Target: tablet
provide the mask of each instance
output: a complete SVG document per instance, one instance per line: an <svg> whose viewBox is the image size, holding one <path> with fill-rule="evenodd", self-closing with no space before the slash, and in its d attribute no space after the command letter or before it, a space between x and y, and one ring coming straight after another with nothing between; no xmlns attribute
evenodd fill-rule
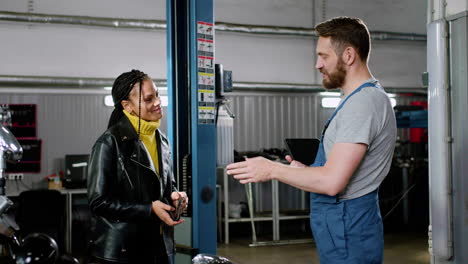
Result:
<svg viewBox="0 0 468 264"><path fill-rule="evenodd" d="M293 159L298 161L308 166L312 164L315 160L319 145L320 141L315 138L288 138L284 140L287 148Z"/></svg>

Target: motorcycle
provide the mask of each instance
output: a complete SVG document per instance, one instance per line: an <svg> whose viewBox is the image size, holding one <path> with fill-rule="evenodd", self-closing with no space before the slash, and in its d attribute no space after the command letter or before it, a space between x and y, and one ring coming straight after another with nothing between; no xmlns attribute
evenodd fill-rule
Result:
<svg viewBox="0 0 468 264"><path fill-rule="evenodd" d="M79 264L78 259L66 254L60 254L59 248L55 240L46 234L38 233L29 234L20 239L17 235L19 228L14 219L7 214L7 211L13 206L13 202L5 196L5 181L4 173L6 166L6 161L10 161L14 162L21 159L23 151L21 146L13 135L2 123L0 125L0 243L3 247L6 260L2 263L23 264Z"/></svg>

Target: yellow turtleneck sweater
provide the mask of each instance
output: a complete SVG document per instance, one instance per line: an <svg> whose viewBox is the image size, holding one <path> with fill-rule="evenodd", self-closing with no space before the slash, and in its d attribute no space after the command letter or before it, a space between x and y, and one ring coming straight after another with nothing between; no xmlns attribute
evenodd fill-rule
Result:
<svg viewBox="0 0 468 264"><path fill-rule="evenodd" d="M159 128L160 124L160 120L156 121L146 121L140 118L140 138L144 144L148 151L150 155L157 173L159 176L159 168L157 143L155 133L158 128ZM132 115L125 110L123 110L124 113L130 121L137 134L138 132L138 124L139 118Z"/></svg>

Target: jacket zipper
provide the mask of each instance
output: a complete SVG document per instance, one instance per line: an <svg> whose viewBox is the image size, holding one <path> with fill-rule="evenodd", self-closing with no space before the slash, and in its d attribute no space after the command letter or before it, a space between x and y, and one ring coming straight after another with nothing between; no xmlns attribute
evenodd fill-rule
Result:
<svg viewBox="0 0 468 264"><path fill-rule="evenodd" d="M149 170L152 171L159 180L160 182L160 193L159 200L162 200L163 196L163 180L160 178L163 176L159 175L158 174L158 173L154 171L149 167L137 161L132 158L130 158L130 160Z"/></svg>
<svg viewBox="0 0 468 264"><path fill-rule="evenodd" d="M125 174L128 181L131 187L131 189L134 189L134 185L133 185L129 176L126 170L123 162L121 157L119 155L118 159L124 173Z"/></svg>

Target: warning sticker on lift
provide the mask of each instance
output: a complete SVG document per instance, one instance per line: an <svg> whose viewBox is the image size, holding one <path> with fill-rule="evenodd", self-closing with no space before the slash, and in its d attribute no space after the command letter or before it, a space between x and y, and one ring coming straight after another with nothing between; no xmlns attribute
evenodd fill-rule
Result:
<svg viewBox="0 0 468 264"><path fill-rule="evenodd" d="M214 124L214 111L213 107L199 107L199 113L198 111L199 119L199 123L206 124Z"/></svg>
<svg viewBox="0 0 468 264"><path fill-rule="evenodd" d="M201 56L213 57L214 55L214 47L213 42L212 40L198 39L198 55Z"/></svg>
<svg viewBox="0 0 468 264"><path fill-rule="evenodd" d="M199 89L199 106L212 107L214 107L215 101L215 95L213 90L205 90Z"/></svg>
<svg viewBox="0 0 468 264"><path fill-rule="evenodd" d="M198 93L199 123L214 123L215 111L215 103L214 78L214 74L207 73L203 73L199 72L198 75Z"/></svg>
<svg viewBox="0 0 468 264"><path fill-rule="evenodd" d="M214 26L212 23L208 23L200 21L198 21L197 26L197 33L198 39L213 40L214 32Z"/></svg>
<svg viewBox="0 0 468 264"><path fill-rule="evenodd" d="M215 118L215 79L214 70L215 66L214 49L214 24L200 21L197 24L197 55L198 63L197 61L198 75L198 123L203 124L214 124Z"/></svg>
<svg viewBox="0 0 468 264"><path fill-rule="evenodd" d="M198 75L198 87L199 89L214 90L215 76L213 73L205 73L199 72Z"/></svg>
<svg viewBox="0 0 468 264"><path fill-rule="evenodd" d="M212 57L198 56L198 72L207 73L214 73L214 58Z"/></svg>

